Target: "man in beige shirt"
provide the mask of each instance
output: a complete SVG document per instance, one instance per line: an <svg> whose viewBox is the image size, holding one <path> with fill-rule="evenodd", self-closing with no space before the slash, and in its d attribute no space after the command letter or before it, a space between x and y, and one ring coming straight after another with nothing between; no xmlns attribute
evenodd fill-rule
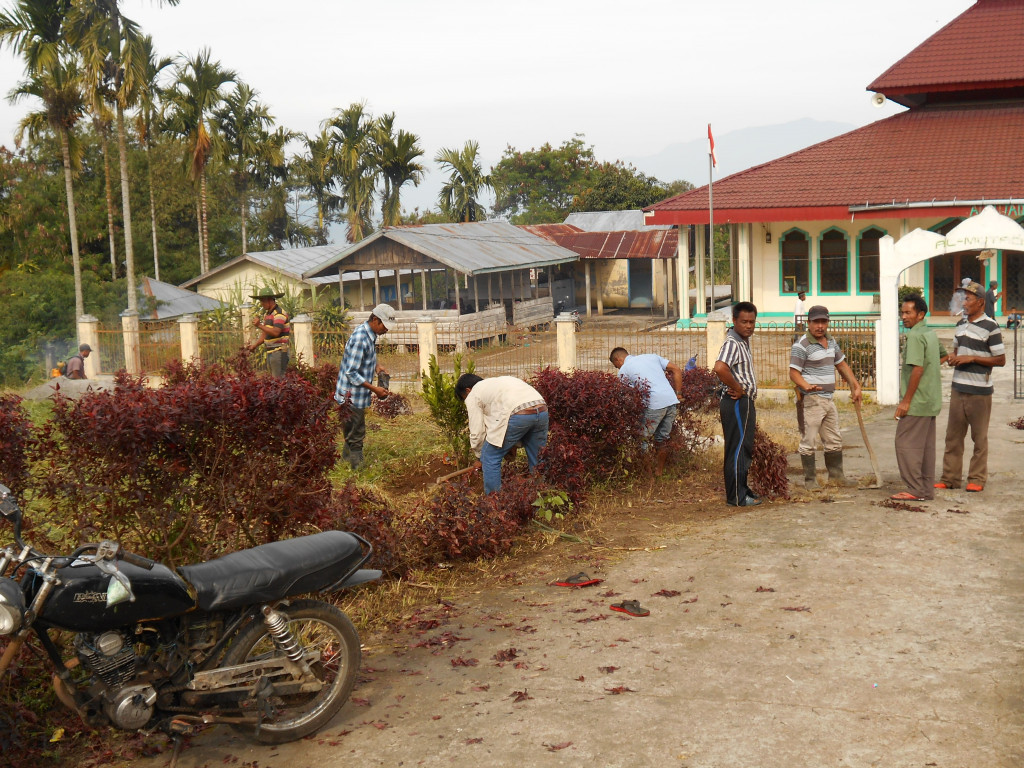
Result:
<svg viewBox="0 0 1024 768"><path fill-rule="evenodd" d="M534 472L539 460L539 454L546 444L549 424L547 407L541 395L530 385L516 377L506 376L484 379L474 374L463 374L456 383L456 395L465 402L468 414L471 447L478 458L478 466L482 467L485 493L491 493L501 488L501 466L503 458L518 442L526 449L530 473Z"/></svg>

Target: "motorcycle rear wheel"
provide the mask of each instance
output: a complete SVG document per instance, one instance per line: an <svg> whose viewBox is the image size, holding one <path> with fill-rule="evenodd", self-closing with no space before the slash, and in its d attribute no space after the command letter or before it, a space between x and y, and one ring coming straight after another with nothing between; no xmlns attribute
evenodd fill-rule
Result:
<svg viewBox="0 0 1024 768"><path fill-rule="evenodd" d="M306 651L319 650L320 660L313 665L313 671L324 684L320 691L272 696L270 700L275 715L262 721L255 736L261 743L278 744L296 740L315 732L328 723L346 702L353 689L361 658L360 644L356 630L346 615L335 607L315 600L301 600L277 609L287 615L289 628ZM242 630L224 657L224 665L230 666L259 660L281 654L262 621L254 621ZM234 729L249 737L253 736L253 725L232 725ZM256 708L255 700L249 700L250 707Z"/></svg>

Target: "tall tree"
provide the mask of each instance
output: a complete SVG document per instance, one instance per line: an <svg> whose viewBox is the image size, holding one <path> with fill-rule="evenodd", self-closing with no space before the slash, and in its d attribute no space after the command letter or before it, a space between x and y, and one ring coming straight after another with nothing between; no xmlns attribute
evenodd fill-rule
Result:
<svg viewBox="0 0 1024 768"><path fill-rule="evenodd" d="M215 144L231 175L240 199L241 235L242 254L248 253L247 225L249 209L249 188L250 178L261 154L274 151L275 145L268 143L270 138L267 129L274 123L267 106L258 101L256 92L243 82L237 82L234 90L226 96L223 103L213 112L217 130Z"/></svg>
<svg viewBox="0 0 1024 768"><path fill-rule="evenodd" d="M149 196L153 257L155 279L160 281L160 272L155 195L153 179L153 169L152 150L154 139L153 126L158 113L158 104L161 91L159 81L161 73L173 63L171 57L158 57L151 36L145 35L141 40L142 55L145 61L144 81L140 90L139 106L135 123L136 132L144 148L147 162L147 176Z"/></svg>
<svg viewBox="0 0 1024 768"><path fill-rule="evenodd" d="M578 134L556 148L547 143L537 149L519 151L511 146L507 147L501 159L490 171L496 194L495 213L509 217L513 223L530 224L562 221L569 212L575 193L597 166L592 147L585 145L582 135Z"/></svg>
<svg viewBox="0 0 1024 768"><path fill-rule="evenodd" d="M31 112L20 122L15 141L20 143L26 133L31 141L39 138L46 129L51 129L58 137L60 143L64 172L75 291L75 318L80 318L85 314L73 179L73 167L77 166L80 156L77 143L73 139L74 128L87 109L83 88L82 74L73 58L46 63L11 91L8 98L13 102L29 97L38 98L43 104L42 110Z"/></svg>
<svg viewBox="0 0 1024 768"><path fill-rule="evenodd" d="M410 181L417 187L423 179L424 166L416 160L425 154L418 143L419 137L402 129L394 130L394 112L384 115L377 120L372 132L376 164L383 183L383 191L381 199L382 226L395 226L401 222L401 204L400 200L401 188Z"/></svg>
<svg viewBox="0 0 1024 768"><path fill-rule="evenodd" d="M590 170L582 180L570 186L573 198L569 208L569 212L636 210L655 203L670 196L675 188L682 192L693 187L690 183L681 180L666 186L655 177L647 176L632 166L619 161L601 163Z"/></svg>
<svg viewBox="0 0 1024 768"><path fill-rule="evenodd" d="M208 225L208 215L206 195L206 168L212 152L211 132L206 122L223 98L222 90L225 85L235 81L236 75L233 71L223 68L219 62L211 60L210 49L203 49L193 57L180 59L176 69L176 82L165 98L171 108L166 120L168 130L184 138L189 148L189 176L198 185L198 224L200 236L200 274L209 270Z"/></svg>
<svg viewBox="0 0 1024 768"><path fill-rule="evenodd" d="M471 140L466 142L462 149L443 148L435 155L435 160L449 176L439 195L439 205L443 213L457 221L476 221L486 216L486 209L478 200L484 189L492 188L491 177L484 174L479 158L479 144Z"/></svg>
<svg viewBox="0 0 1024 768"><path fill-rule="evenodd" d="M335 116L327 121L338 157L338 177L345 206L345 219L348 225L347 238L349 242L357 242L367 236L372 228L372 215L377 174L371 143L371 134L374 121L363 103L353 103L349 107L337 111Z"/></svg>
<svg viewBox="0 0 1024 768"><path fill-rule="evenodd" d="M343 206L343 201L336 192L339 161L335 149L332 134L324 128L316 135L304 135L300 137L306 148L304 153L295 158L293 165L293 177L311 197L316 206L318 243L327 244L326 229L332 218L332 214Z"/></svg>
<svg viewBox="0 0 1024 768"><path fill-rule="evenodd" d="M13 89L8 97L12 102L28 97L37 97L43 102L43 110L26 116L19 127L18 140L27 132L32 139L48 126L57 134L62 152L71 244L77 319L85 314L73 182L73 129L86 110L79 67L67 54L65 27L72 0L19 0L12 9L0 13L0 47L8 47L25 61L28 79Z"/></svg>

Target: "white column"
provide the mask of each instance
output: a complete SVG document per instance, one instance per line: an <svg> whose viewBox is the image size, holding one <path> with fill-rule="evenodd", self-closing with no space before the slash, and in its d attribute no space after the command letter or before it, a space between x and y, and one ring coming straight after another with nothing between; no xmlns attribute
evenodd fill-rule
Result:
<svg viewBox="0 0 1024 768"><path fill-rule="evenodd" d="M569 313L562 313L555 319L556 325L557 351L559 371L569 372L577 368L576 349L575 320Z"/></svg>
<svg viewBox="0 0 1024 768"><path fill-rule="evenodd" d="M99 342L98 330L99 320L94 316L86 314L80 317L77 322L78 339L79 345L88 344L92 350L88 358L84 358L84 373L87 379L95 379L101 369L101 356L102 352ZM74 353L79 352L76 346Z"/></svg>
<svg viewBox="0 0 1024 768"><path fill-rule="evenodd" d="M301 361L309 366L314 366L314 351L312 327L312 318L306 314L300 314L291 319L292 356L295 361Z"/></svg>
<svg viewBox="0 0 1024 768"><path fill-rule="evenodd" d="M243 339L243 345L247 346L253 343L257 336L253 323L253 313L254 306L249 302L245 302L240 306L241 320L241 324Z"/></svg>
<svg viewBox="0 0 1024 768"><path fill-rule="evenodd" d="M708 319L706 330L706 342L707 358L709 362L716 358L725 340L727 331L725 319L720 316L716 316Z"/></svg>
<svg viewBox="0 0 1024 768"><path fill-rule="evenodd" d="M752 261L752 224L739 224L733 225L737 244L737 262L738 274L734 277L737 283L734 287L733 294L734 302L741 301L752 301L751 265Z"/></svg>
<svg viewBox="0 0 1024 768"><path fill-rule="evenodd" d="M182 362L186 364L199 362L200 358L200 351L198 329L198 319L193 315L185 315L178 319Z"/></svg>
<svg viewBox="0 0 1024 768"><path fill-rule="evenodd" d="M707 289L705 264L707 259L706 252L707 245L704 226L699 224L695 226L695 251L694 255L695 265L695 278L696 298L694 316L704 316L707 311Z"/></svg>
<svg viewBox="0 0 1024 768"><path fill-rule="evenodd" d="M690 314L688 294L689 288L689 266L690 262L689 243L689 225L683 225L678 228L678 253L677 266L679 301L679 316L686 319L690 318Z"/></svg>
<svg viewBox="0 0 1024 768"><path fill-rule="evenodd" d="M589 259L584 261L585 285L586 307L586 314L588 317L592 315L591 300L591 263Z"/></svg>
<svg viewBox="0 0 1024 768"><path fill-rule="evenodd" d="M135 375L142 373L140 350L139 317L137 312L127 310L121 313L125 356L125 368L128 373Z"/></svg>
<svg viewBox="0 0 1024 768"><path fill-rule="evenodd" d="M419 363L421 376L426 377L429 373L430 356L437 357L437 338L436 325L432 317L426 316L417 319L417 330L419 353Z"/></svg>
<svg viewBox="0 0 1024 768"><path fill-rule="evenodd" d="M876 398L880 405L896 405L899 401L899 336L898 313L898 283L901 270L896 262L895 243L891 236L886 235L879 240L880 284L880 319L876 323L875 339L876 349Z"/></svg>

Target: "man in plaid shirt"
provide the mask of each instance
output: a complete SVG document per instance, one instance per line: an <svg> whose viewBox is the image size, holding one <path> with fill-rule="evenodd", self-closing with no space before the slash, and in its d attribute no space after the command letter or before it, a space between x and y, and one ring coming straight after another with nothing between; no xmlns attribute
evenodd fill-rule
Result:
<svg viewBox="0 0 1024 768"><path fill-rule="evenodd" d="M345 444L342 458L347 458L353 470L358 469L363 459L363 445L366 433L365 420L365 409L370 405L373 393L382 400L388 398L388 390L373 383L375 373L386 373L385 369L377 363L376 344L377 337L387 333L388 327L395 322L395 311L390 305L381 303L372 310L369 319L354 331L347 342L336 385L335 400L340 403L349 402L351 412L344 429Z"/></svg>

